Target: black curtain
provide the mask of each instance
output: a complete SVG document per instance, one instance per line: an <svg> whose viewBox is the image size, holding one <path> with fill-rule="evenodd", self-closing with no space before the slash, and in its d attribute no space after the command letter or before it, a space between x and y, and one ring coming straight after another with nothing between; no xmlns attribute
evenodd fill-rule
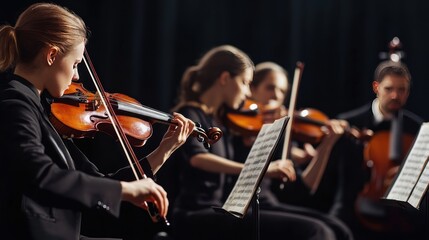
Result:
<svg viewBox="0 0 429 240"><path fill-rule="evenodd" d="M195 64L204 52L219 44L231 44L247 52L254 62L274 61L285 67L290 73L292 79L296 62L301 60L305 65L298 95L297 108L313 107L332 117L339 113L359 106L371 100L374 96L371 89L372 73L380 60L379 53L388 51L388 42L398 36L403 45L404 59L411 71L413 82L407 108L428 120L429 112L426 108L426 91L429 87L427 76L429 50L427 44L429 33L429 4L423 1L411 0L355 0L212 0L198 1L192 0L128 1L110 0L76 1L52 1L70 9L82 17L92 33L87 47L98 74L108 92L125 93L145 105L168 112L175 103L182 73L189 66ZM34 1L10 1L3 4L0 10L0 23L14 24L19 13ZM93 90L83 63L79 70L86 88ZM163 132L164 126L154 125L154 139L159 139ZM158 142L151 139L142 152L150 151ZM106 143L97 144L104 150Z"/></svg>
<svg viewBox="0 0 429 240"><path fill-rule="evenodd" d="M175 103L182 73L189 66L195 64L204 52L217 45L231 44L247 52L254 62L271 61L277 62L288 70L292 78L296 62L301 60L305 65L297 101L297 108L313 107L332 117L339 113L359 106L373 99L371 84L374 70L380 59L379 54L388 50L388 42L397 36L402 42L406 56L403 60L411 71L413 82L407 108L424 118L429 120L429 111L426 107L426 92L429 87L427 76L429 51L427 42L429 37L429 5L426 1L410 0L211 0L198 1L194 0L125 0L57 0L52 2L65 6L82 17L92 33L87 47L97 72L107 92L122 93L133 97L142 104L167 112ZM78 142L90 158L95 161L102 171L110 171L126 164L118 144L111 138L99 137L96 133L95 140ZM0 24L8 23L14 25L19 13L35 1L6 1L0 8ZM155 148L166 127L155 125L153 135L144 148L135 149L140 157ZM89 90L94 90L83 63L79 69L82 81Z"/></svg>

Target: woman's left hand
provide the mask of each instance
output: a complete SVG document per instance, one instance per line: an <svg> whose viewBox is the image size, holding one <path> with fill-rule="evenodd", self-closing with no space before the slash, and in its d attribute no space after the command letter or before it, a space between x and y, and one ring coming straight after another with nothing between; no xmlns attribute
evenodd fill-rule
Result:
<svg viewBox="0 0 429 240"><path fill-rule="evenodd" d="M277 160L270 163L268 168L266 174L268 177L281 179L293 182L294 181L296 180L296 173L294 168L294 164L291 160L287 159L286 160L282 159L281 160Z"/></svg>
<svg viewBox="0 0 429 240"><path fill-rule="evenodd" d="M167 131L164 135L158 147L151 154L147 156L147 160L148 160L151 166L154 175L164 163L171 155L177 149L186 142L187 139L195 129L195 123L189 119L178 113L173 113L174 118L172 120L173 124L170 125Z"/></svg>
<svg viewBox="0 0 429 240"><path fill-rule="evenodd" d="M172 153L178 148L185 143L187 139L193 131L195 127L195 123L189 119L184 117L182 114L177 113L173 113L174 119L173 117L172 122L176 124L171 124L168 129L160 143L160 146L165 147L164 150L168 152Z"/></svg>

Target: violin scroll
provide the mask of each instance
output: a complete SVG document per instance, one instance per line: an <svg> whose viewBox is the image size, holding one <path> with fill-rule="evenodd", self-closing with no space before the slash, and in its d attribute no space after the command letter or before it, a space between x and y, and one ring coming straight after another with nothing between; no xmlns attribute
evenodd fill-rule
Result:
<svg viewBox="0 0 429 240"><path fill-rule="evenodd" d="M223 132L217 127L211 127L209 128L207 134L205 131L201 126L201 124L197 122L195 122L196 126L192 134L193 137L196 137L199 142L202 142L205 148L208 149L212 146L211 145L215 143L223 136Z"/></svg>
<svg viewBox="0 0 429 240"><path fill-rule="evenodd" d="M61 98L52 99L51 108L50 120L61 136L76 138L93 137L95 132L100 131L113 136L115 135L112 127L112 123L106 114L106 108L100 100L100 96L85 89L82 84L73 82ZM165 124L175 124L170 120L174 119L172 115L148 107L141 104L135 99L123 94L117 93L106 93L107 97L128 140L133 146L140 147L144 145L146 141L152 134L152 124L157 122ZM200 124L196 123L197 127L193 130L192 136L197 137L198 141L203 143L206 148L208 148L222 137L222 132L219 128L215 127L210 128L207 134Z"/></svg>

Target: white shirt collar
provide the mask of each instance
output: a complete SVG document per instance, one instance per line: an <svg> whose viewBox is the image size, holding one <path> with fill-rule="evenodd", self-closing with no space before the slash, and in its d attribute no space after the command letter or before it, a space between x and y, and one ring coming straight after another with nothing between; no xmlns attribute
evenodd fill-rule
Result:
<svg viewBox="0 0 429 240"><path fill-rule="evenodd" d="M374 121L376 124L382 122L384 120L388 120L392 119L393 116L389 115L383 115L383 114L380 109L379 105L379 101L378 98L375 98L372 103L372 110L374 117Z"/></svg>

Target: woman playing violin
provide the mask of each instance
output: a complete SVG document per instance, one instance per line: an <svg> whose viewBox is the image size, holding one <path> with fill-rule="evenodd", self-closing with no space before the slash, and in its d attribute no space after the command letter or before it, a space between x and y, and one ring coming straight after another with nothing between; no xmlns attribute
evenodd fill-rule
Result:
<svg viewBox="0 0 429 240"><path fill-rule="evenodd" d="M222 113L225 108L238 109L249 93L249 85L253 78L254 65L248 56L240 50L230 45L224 45L216 47L205 53L197 65L189 67L183 75L180 96L180 101L177 107L179 112L195 121L199 122L205 127L212 125L221 127L225 135L209 150L205 149L194 139L189 139L181 149L177 151L177 158L174 162L180 162L182 167L180 189L173 208L172 225L177 237L181 239L252 239L252 216L246 216L242 219L214 212L211 206L222 206L230 191L228 189L235 183L231 181L230 175L237 176L243 168L243 163L234 161L234 154L232 136L222 120ZM311 217L290 213L286 211L274 211L262 208L260 212L261 234L261 239L278 239L280 235L287 239L336 239L333 231L322 221ZM288 166L277 161L271 163L265 177L276 178L291 177Z"/></svg>
<svg viewBox="0 0 429 240"><path fill-rule="evenodd" d="M264 179L261 184L261 205L267 208L293 213L305 216L310 216L321 220L328 224L335 232L337 239L353 239L351 232L342 222L335 218L311 208L306 208L307 204L299 203L290 204L282 203L278 203L276 194L282 194L285 192L294 199L299 199L303 200L308 196L312 186L317 184L314 175L320 174L321 163L328 160L330 151L333 146L340 137L344 131L344 125L338 121L334 120L330 120L326 128L326 135L315 150L310 143L306 148L299 148L297 144L292 147L290 159L283 160L288 167L288 183L285 190L279 190L279 180ZM288 75L285 69L277 64L272 62L264 62L256 65L255 70L254 78L250 85L251 94L250 98L261 107L263 116L262 119L266 122L271 122L280 117L285 115L287 111L283 104L290 88L288 80ZM243 136L238 134L234 138L235 160L239 162L244 162L249 151L252 137ZM280 154L274 154L280 159ZM291 123L295 124L296 120ZM271 184L274 186L270 189Z"/></svg>
<svg viewBox="0 0 429 240"><path fill-rule="evenodd" d="M120 212L120 201L128 201L144 209L149 201L155 205L161 216L165 216L169 203L164 189L149 178L128 182L105 178L97 169L73 144L70 140L62 140L50 123L41 104L41 92L48 91L53 97L60 97L72 82L78 79L77 65L82 61L87 37L87 30L81 18L64 8L54 4L41 3L32 5L22 12L15 26L6 25L0 26L0 71L10 70L14 72L7 81L1 83L0 94L0 110L2 114L0 129L0 151L2 155L2 166L4 170L0 178L0 213L0 227L2 234L10 239L80 239L80 229L81 211L93 208L117 217ZM157 170L175 149L184 143L194 127L194 123L179 114L174 114L177 127L170 127L165 135L159 148L140 161L148 175L152 174L151 169Z"/></svg>

